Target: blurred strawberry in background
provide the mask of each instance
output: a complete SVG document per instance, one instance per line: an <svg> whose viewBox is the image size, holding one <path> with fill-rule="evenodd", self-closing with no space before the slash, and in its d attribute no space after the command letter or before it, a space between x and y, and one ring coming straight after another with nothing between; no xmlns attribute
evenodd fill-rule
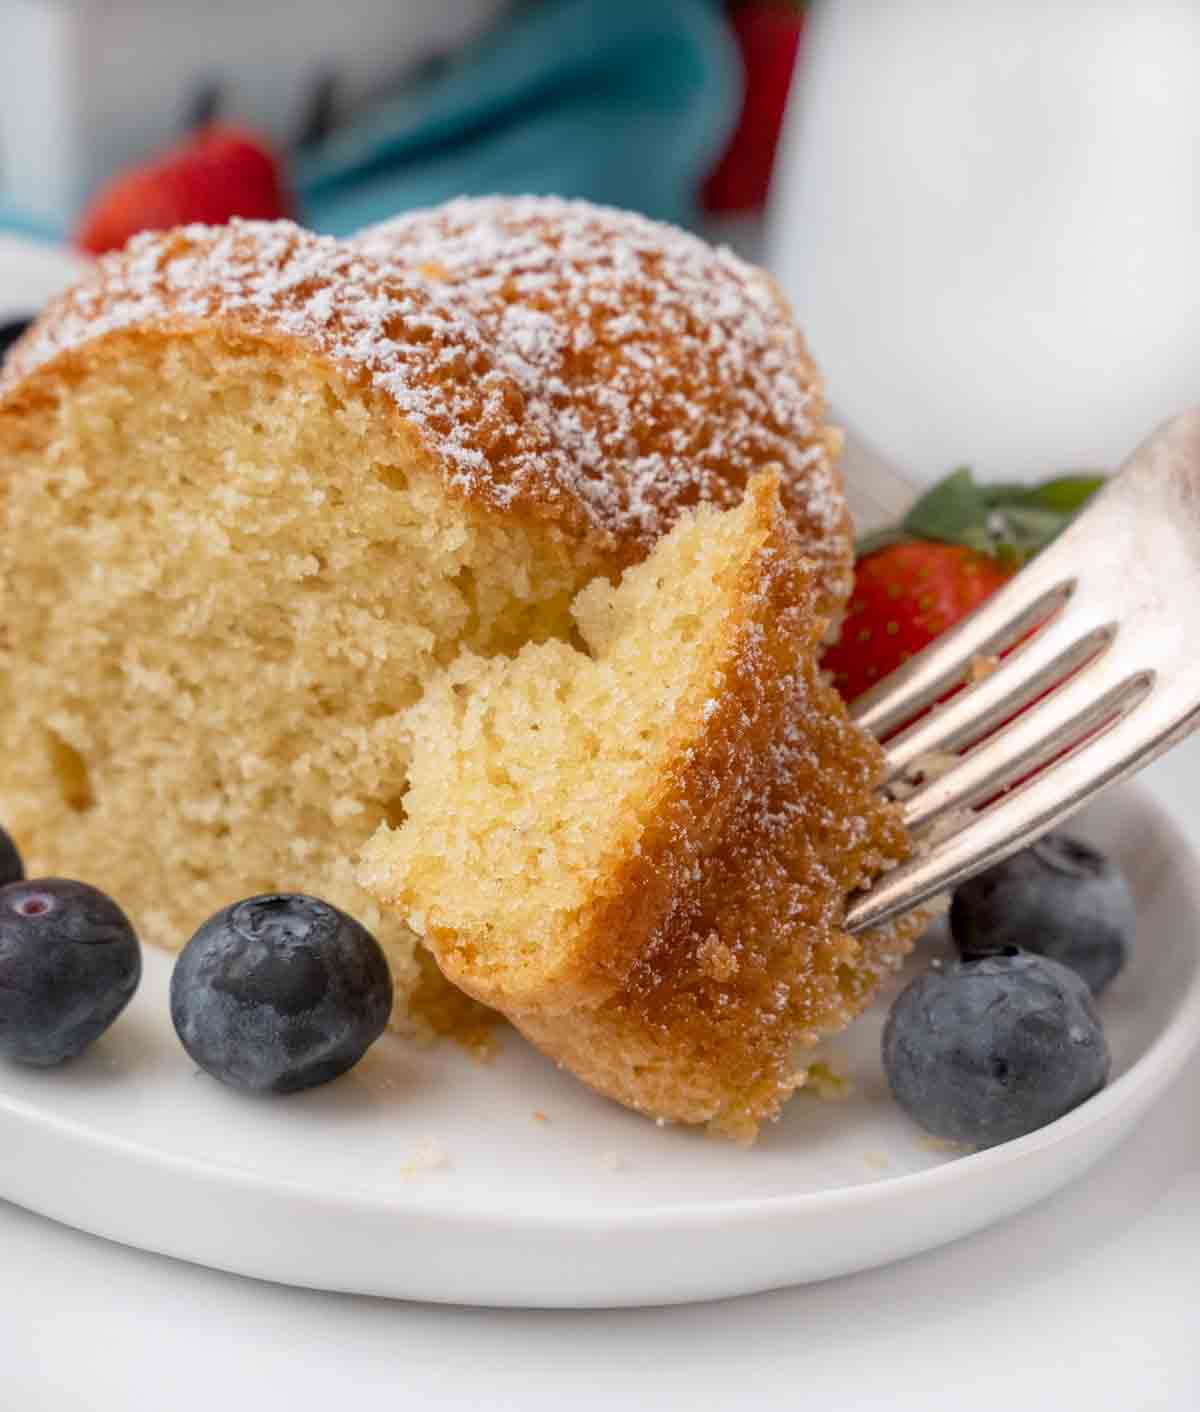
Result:
<svg viewBox="0 0 1200 1412"><path fill-rule="evenodd" d="M228 124L212 124L200 130L183 143L147 163L120 172L94 199L85 212L77 236L78 247L95 255L122 246L136 232L195 222L221 224L236 216L254 219L275 219L291 213L291 203L275 155L261 139L243 128Z"/></svg>
<svg viewBox="0 0 1200 1412"><path fill-rule="evenodd" d="M742 0L729 6L730 18L742 58L745 82L742 110L727 149L703 185L702 200L706 210L717 215L757 211L765 205L803 25L803 5L792 0Z"/></svg>

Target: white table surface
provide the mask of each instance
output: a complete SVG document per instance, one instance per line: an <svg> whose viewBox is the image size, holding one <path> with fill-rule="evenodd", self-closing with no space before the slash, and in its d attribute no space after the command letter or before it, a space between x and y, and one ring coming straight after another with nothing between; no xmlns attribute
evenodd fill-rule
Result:
<svg viewBox="0 0 1200 1412"><path fill-rule="evenodd" d="M410 1409L605 1409L810 1408L828 1412L1039 1412L1044 1408L1113 1412L1196 1412L1200 1397L1200 1067L1196 1061L1128 1143L1076 1187L999 1228L897 1266L801 1289L679 1310L597 1313L525 1313L429 1307L287 1289L213 1272L113 1245L0 1203L0 1412L243 1412L323 1412L368 1404ZM1155 790L1200 845L1200 747L1180 749L1151 772ZM20 301L40 299L60 277L48 259L44 279L24 280ZM0 272L14 244L0 239Z"/></svg>
<svg viewBox="0 0 1200 1412"><path fill-rule="evenodd" d="M62 1228L10 1206L0 1206L0 1396L5 1407L26 1412L211 1412L214 1406L302 1412L368 1405L442 1409L790 1408L1011 1412L1015 1409L1086 1408L1093 1412L1191 1412L1200 1404L1200 1316L1195 1275L1200 1252L1200 1066L1194 1065L1133 1140L1075 1189L991 1232L891 1268L806 1288L686 1309L582 1314L495 1312L408 1305L273 1287L143 1254Z"/></svg>

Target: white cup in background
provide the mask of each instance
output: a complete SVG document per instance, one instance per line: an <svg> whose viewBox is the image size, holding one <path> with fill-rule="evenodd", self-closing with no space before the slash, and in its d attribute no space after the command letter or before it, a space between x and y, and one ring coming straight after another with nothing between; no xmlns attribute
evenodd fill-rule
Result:
<svg viewBox="0 0 1200 1412"><path fill-rule="evenodd" d="M1115 465L1157 422L1200 398L1200 5L1153 0L1071 3L1039 0L823 0L811 12L772 195L766 257L792 297L843 422L910 476L929 481L964 461L993 476L1032 478L1062 468Z"/></svg>

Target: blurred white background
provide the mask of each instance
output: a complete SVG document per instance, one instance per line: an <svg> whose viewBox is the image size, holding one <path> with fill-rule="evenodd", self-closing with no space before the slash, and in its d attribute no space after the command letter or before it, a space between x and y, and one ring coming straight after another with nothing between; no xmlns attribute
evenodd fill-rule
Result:
<svg viewBox="0 0 1200 1412"><path fill-rule="evenodd" d="M773 193L767 256L792 294L838 410L845 422L914 479L932 480L964 461L989 476L1032 478L1075 467L1115 467L1158 421L1200 399L1200 284L1196 255L1200 208L1200 6L1175 0L1101 0L1090 4L971 0L826 0L811 9Z"/></svg>

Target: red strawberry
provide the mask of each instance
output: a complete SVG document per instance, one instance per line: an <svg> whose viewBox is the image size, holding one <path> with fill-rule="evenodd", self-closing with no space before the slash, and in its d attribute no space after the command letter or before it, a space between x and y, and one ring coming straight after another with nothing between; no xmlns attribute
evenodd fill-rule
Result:
<svg viewBox="0 0 1200 1412"><path fill-rule="evenodd" d="M838 642L826 652L823 664L846 701L853 700L975 608L1009 577L1013 569L978 551L961 545L915 540L892 544L867 555L858 562L854 587Z"/></svg>
<svg viewBox="0 0 1200 1412"><path fill-rule="evenodd" d="M704 183L702 201L709 212L733 212L760 209L765 203L802 29L802 12L789 5L760 0L738 6L731 18L743 62L745 80L742 113L725 153Z"/></svg>
<svg viewBox="0 0 1200 1412"><path fill-rule="evenodd" d="M288 214L290 206L275 158L257 137L239 128L215 123L147 164L121 172L97 196L86 211L77 236L78 247L95 254L122 246L137 232L195 222L220 225L237 216L272 220Z"/></svg>
<svg viewBox="0 0 1200 1412"><path fill-rule="evenodd" d="M855 582L838 642L825 653L823 664L848 702L875 684L981 604L1024 563L1054 539L1103 482L1103 476L1088 474L1063 475L1038 485L978 484L967 469L957 470L932 487L914 505L899 527L873 537L861 546Z"/></svg>

